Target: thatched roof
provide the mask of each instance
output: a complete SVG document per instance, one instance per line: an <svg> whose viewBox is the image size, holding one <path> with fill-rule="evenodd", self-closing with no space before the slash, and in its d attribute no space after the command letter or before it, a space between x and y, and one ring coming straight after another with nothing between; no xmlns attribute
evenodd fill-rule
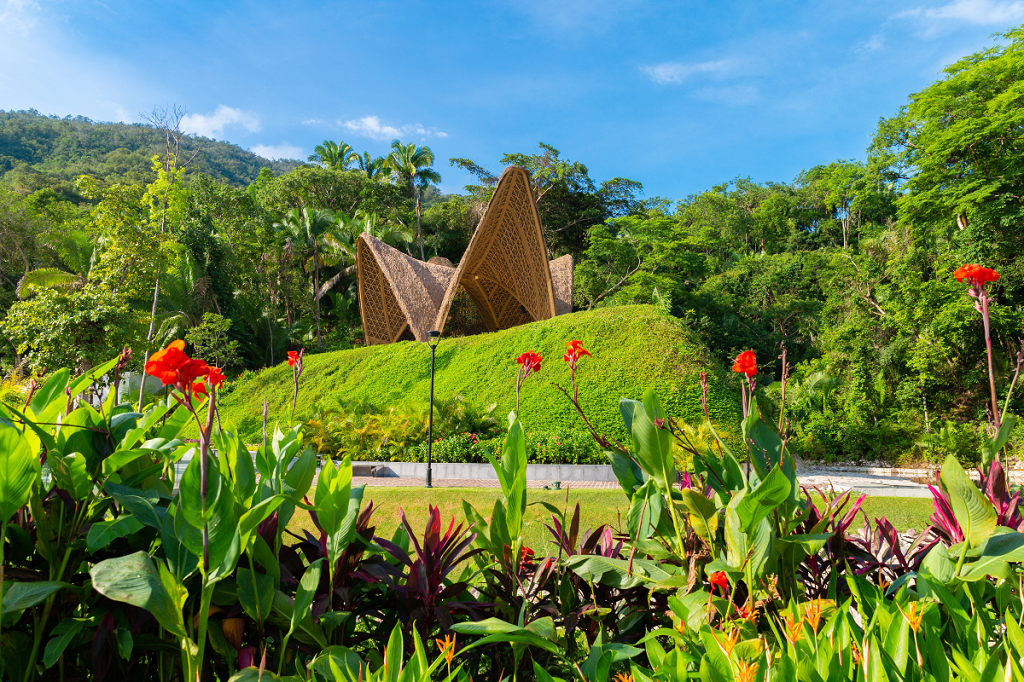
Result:
<svg viewBox="0 0 1024 682"><path fill-rule="evenodd" d="M527 172L520 167L509 167L503 172L485 212L457 268L446 259L436 257L425 263L399 251L366 234L360 235L357 247L359 299L366 343L370 345L398 341L407 326L418 341L425 341L430 329L443 330L453 302L460 289L464 289L475 303L487 328L492 331L572 312L573 260L569 254L548 263L543 233Z"/></svg>

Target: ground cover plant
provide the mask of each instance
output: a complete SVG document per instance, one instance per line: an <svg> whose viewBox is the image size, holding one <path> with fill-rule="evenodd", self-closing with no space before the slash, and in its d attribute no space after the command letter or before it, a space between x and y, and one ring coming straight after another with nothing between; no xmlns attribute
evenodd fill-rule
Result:
<svg viewBox="0 0 1024 682"><path fill-rule="evenodd" d="M697 401L714 441L702 444L664 410L655 390L617 403L628 439L606 434L587 416L587 367L604 360L573 339L560 358L569 378L557 393L605 452L618 481L622 517L587 528L580 504L556 504L526 489L527 430L516 412L510 412L500 452L485 453L500 484L500 496L461 500L461 513L400 514L391 534L365 487L352 485L352 460L325 458L318 477L315 453L289 412L270 422L253 457L217 405L227 380L218 368L188 356L177 341L150 357L145 369L169 388L167 399L140 412L117 402L117 385L131 360L129 351L77 377L64 368L31 387L24 404L0 412L0 658L4 679L273 680L611 680L779 681L1022 679L1024 523L1002 464L1016 417L1004 408L994 412L980 456L982 488L972 482L954 456L947 457L934 485L932 525L910 541L886 518L864 515L864 496L826 492L819 502L797 482L794 453L780 428L761 417L756 353L739 353L731 369L740 380L743 411L738 448L719 437L706 412L709 380L702 375ZM530 349L516 357L515 402L522 409L539 379L555 362ZM976 265L955 272L987 319L987 286L999 276ZM527 544L526 521L543 509L548 542ZM293 405L302 386L304 353L295 351L285 363L293 375ZM178 481L172 465L191 448L195 455ZM197 443L181 439L189 423L198 430ZM685 470L676 469L678 448L688 452ZM1010 404L991 387L993 406ZM105 375L111 390L96 390Z"/></svg>

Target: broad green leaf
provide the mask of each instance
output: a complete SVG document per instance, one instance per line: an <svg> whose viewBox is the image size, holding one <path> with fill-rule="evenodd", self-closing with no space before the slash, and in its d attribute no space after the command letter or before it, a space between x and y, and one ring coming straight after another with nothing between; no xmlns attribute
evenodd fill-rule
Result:
<svg viewBox="0 0 1024 682"><path fill-rule="evenodd" d="M1024 534L1016 532L995 534L986 539L980 549L978 559L963 568L960 578L966 581L982 580L990 576L1011 579L1012 575L1007 562L1019 562L1024 561Z"/></svg>
<svg viewBox="0 0 1024 682"><path fill-rule="evenodd" d="M144 496L129 491L134 490L109 483L105 487L106 491L124 510L128 512L144 525L160 530L162 526L162 521L154 506L159 499L158 495ZM136 491L142 493L145 491Z"/></svg>
<svg viewBox="0 0 1024 682"><path fill-rule="evenodd" d="M994 437L985 441L982 446L982 466L987 470L989 465L1008 440L1015 425L1017 420L1016 416L1012 414L1007 414L1002 420L999 430Z"/></svg>
<svg viewBox="0 0 1024 682"><path fill-rule="evenodd" d="M270 614L273 602L276 581L273 576L257 572L244 568L238 568L236 577L238 600L248 616L262 626L262 624Z"/></svg>
<svg viewBox="0 0 1024 682"><path fill-rule="evenodd" d="M0 613L4 615L32 607L42 602L59 590L67 585L67 583L55 581L43 581L41 582L15 582L5 589Z"/></svg>
<svg viewBox="0 0 1024 682"><path fill-rule="evenodd" d="M718 522L718 510L714 502L699 492L691 489L685 489L681 491L682 502L688 513L690 524L700 539L713 546L717 534Z"/></svg>
<svg viewBox="0 0 1024 682"><path fill-rule="evenodd" d="M283 478L285 486L283 491L299 500L308 492L316 473L317 456L311 449L306 449L288 470Z"/></svg>
<svg viewBox="0 0 1024 682"><path fill-rule="evenodd" d="M300 581L295 595L290 622L289 635L295 631L303 619L310 614L310 609L320 581L323 559L319 559L307 567Z"/></svg>
<svg viewBox="0 0 1024 682"><path fill-rule="evenodd" d="M940 479L943 487L950 496L950 502L954 515L964 532L964 536L970 547L979 547L994 533L997 523L997 515L992 505L981 493L978 488L970 479L954 456L950 455L946 459L941 470Z"/></svg>
<svg viewBox="0 0 1024 682"><path fill-rule="evenodd" d="M648 540L654 532L664 510L664 498L652 479L639 488L634 495L627 514L627 525L632 541Z"/></svg>
<svg viewBox="0 0 1024 682"><path fill-rule="evenodd" d="M403 659L403 638L400 625L396 625L391 634L385 652L385 678L386 682L398 682Z"/></svg>
<svg viewBox="0 0 1024 682"><path fill-rule="evenodd" d="M127 464L141 457L153 454L153 451L142 449L132 449L128 450L120 450L116 451L102 461L102 475L109 476L116 472Z"/></svg>
<svg viewBox="0 0 1024 682"><path fill-rule="evenodd" d="M43 386L36 391L27 407L39 422L48 422L67 405L68 398L65 394L65 390L68 386L70 371L66 368L62 368L52 373ZM92 382L91 380L78 391L83 389ZM83 378L78 378L75 383L79 382Z"/></svg>
<svg viewBox="0 0 1024 682"><path fill-rule="evenodd" d="M345 647L336 645L327 648L317 655L310 665L312 671L327 680L340 680L344 682L357 682L362 671L363 679L367 679L366 671L368 667L356 653Z"/></svg>
<svg viewBox="0 0 1024 682"><path fill-rule="evenodd" d="M516 539L521 535L526 506L526 475L527 459L525 435L521 422L517 419L511 425L504 442L501 466L508 489L506 495L506 520L509 536Z"/></svg>
<svg viewBox="0 0 1024 682"><path fill-rule="evenodd" d="M654 422L655 418L663 421L664 417L653 391L649 389L644 393L644 406L636 405L632 421L632 436L637 458L642 469L655 480L662 493L666 495L671 494L671 487L675 480L675 472L672 451L672 438L668 429L663 426L659 428ZM647 408L648 402L654 410L654 415L649 414Z"/></svg>
<svg viewBox="0 0 1024 682"><path fill-rule="evenodd" d="M77 501L85 500L90 494L93 486L92 480L88 473L86 456L76 451L63 457L56 452L49 452L47 456L47 462L57 487L68 492L71 497Z"/></svg>
<svg viewBox="0 0 1024 682"><path fill-rule="evenodd" d="M758 525L760 521L790 497L791 483L779 467L774 467L768 475L754 488L744 494L738 495L739 500L736 506L736 512L744 530L749 532Z"/></svg>
<svg viewBox="0 0 1024 682"><path fill-rule="evenodd" d="M86 542L89 552L93 553L105 547L115 540L129 535L141 530L144 526L134 515L124 514L116 519L94 523L89 529Z"/></svg>
<svg viewBox="0 0 1024 682"><path fill-rule="evenodd" d="M85 626L86 620L67 617L55 626L52 632L54 636L47 644L44 651L43 662L45 668L50 668L57 662L67 647Z"/></svg>
<svg viewBox="0 0 1024 682"><path fill-rule="evenodd" d="M187 638L181 609L188 594L169 573L160 571L146 552L139 552L126 556L102 561L91 568L90 573L94 589L110 599L134 605L149 611L162 627L178 637Z"/></svg>
<svg viewBox="0 0 1024 682"><path fill-rule="evenodd" d="M631 562L621 559L608 558L598 555L575 555L565 559L565 565L583 578L622 589L626 589L647 583L659 583L668 579L671 575L652 561L635 558Z"/></svg>
<svg viewBox="0 0 1024 682"><path fill-rule="evenodd" d="M31 448L27 439L16 428L0 425L0 523L6 522L22 507L28 503L33 483L39 479L40 469L38 458Z"/></svg>

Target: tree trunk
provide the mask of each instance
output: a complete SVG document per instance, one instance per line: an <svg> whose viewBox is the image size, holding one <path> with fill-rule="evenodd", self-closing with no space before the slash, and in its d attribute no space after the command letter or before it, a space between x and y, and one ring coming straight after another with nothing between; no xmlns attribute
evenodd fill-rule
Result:
<svg viewBox="0 0 1024 682"><path fill-rule="evenodd" d="M421 261L426 261L421 230L421 203L419 190L416 193L416 208L417 230L417 238L421 254Z"/></svg>
<svg viewBox="0 0 1024 682"><path fill-rule="evenodd" d="M142 370L140 374L140 394L138 404L138 412L142 412L144 396L144 389L146 377L145 370L145 365L148 361L150 354L149 344L151 344L154 332L155 320L155 316L157 309L160 286L160 278L162 268L158 267L157 277L155 285L151 311L151 318L147 336L147 345L142 364Z"/></svg>
<svg viewBox="0 0 1024 682"><path fill-rule="evenodd" d="M317 294L319 291L319 274L318 251L316 242L314 240L314 293L317 333L317 344L318 348L322 348L320 309L320 300Z"/></svg>

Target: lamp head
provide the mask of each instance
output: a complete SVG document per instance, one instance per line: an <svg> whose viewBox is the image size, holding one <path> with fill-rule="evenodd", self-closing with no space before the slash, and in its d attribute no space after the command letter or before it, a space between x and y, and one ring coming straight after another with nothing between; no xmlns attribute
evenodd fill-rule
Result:
<svg viewBox="0 0 1024 682"><path fill-rule="evenodd" d="M440 331L436 330L429 330L428 333L428 344L432 347L436 347L440 340Z"/></svg>

